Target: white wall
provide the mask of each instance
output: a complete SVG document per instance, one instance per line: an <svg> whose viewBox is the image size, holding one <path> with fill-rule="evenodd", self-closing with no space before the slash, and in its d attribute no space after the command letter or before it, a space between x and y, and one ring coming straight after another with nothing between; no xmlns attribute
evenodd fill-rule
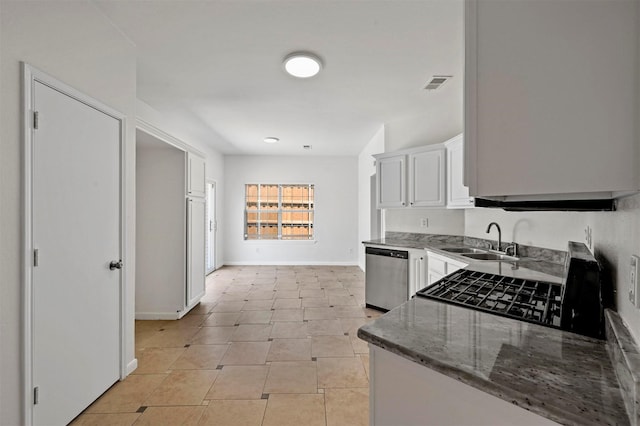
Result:
<svg viewBox="0 0 640 426"><path fill-rule="evenodd" d="M616 212L591 212L586 214L586 222L592 229L592 235L594 243L594 253L605 269L610 270L612 280L617 291L616 298L617 310L634 336L636 343L640 343L640 311L628 301L628 287L630 272L630 255L640 255L640 194L631 197L623 198L618 201Z"/></svg>
<svg viewBox="0 0 640 426"><path fill-rule="evenodd" d="M387 209L385 213L385 227L387 232L405 232L430 234L463 235L465 228L465 219L464 212L460 209L442 209L420 208L407 208L403 209ZM427 219L428 227L422 227L421 225L421 219Z"/></svg>
<svg viewBox="0 0 640 426"><path fill-rule="evenodd" d="M136 66L135 47L87 1L61 2L33 1L1 1L0 6L0 85L2 89L0 127L0 200L0 238L2 282L0 295L0 425L22 425L22 373L21 332L22 298L21 254L22 204L21 180L22 172L21 101L22 91L20 61L24 61L109 106L127 115L126 144L127 163L125 167L129 180L126 187L128 238L126 245L128 256L124 259L126 276L128 280L125 333L126 337L126 364L134 360L133 305L134 276L135 196L134 180L135 172L135 118Z"/></svg>
<svg viewBox="0 0 640 426"><path fill-rule="evenodd" d="M497 240L497 231L493 228L490 234L485 233L489 223L496 222L500 225L502 233L502 240L506 242L514 241L520 244L531 245L559 250L567 251L567 241L575 241L584 242L584 229L586 225L586 213L582 212L506 212L502 209L486 208L466 209L465 220L465 235L473 237Z"/></svg>
<svg viewBox="0 0 640 426"><path fill-rule="evenodd" d="M462 95L460 92L459 97L459 103L456 99L444 100L441 109L434 111L430 114L425 114L396 120L385 123L385 152L391 152L419 146L441 143L461 133L463 128ZM459 96L456 93L451 95Z"/></svg>
<svg viewBox="0 0 640 426"><path fill-rule="evenodd" d="M225 189L224 208L226 224L223 228L225 235L225 264L357 264L358 233L358 157L325 157L227 156L225 159ZM314 225L315 241L244 241L244 186L249 183L315 184L315 212Z"/></svg>
<svg viewBox="0 0 640 426"><path fill-rule="evenodd" d="M375 160L372 155L384 152L384 125L379 130L367 144L360 153L358 159L358 242L366 241L371 239L371 207L372 203L371 196L371 176L376 174ZM365 263L365 254L364 247L360 244L358 248L358 264L364 271Z"/></svg>
<svg viewBox="0 0 640 426"><path fill-rule="evenodd" d="M627 299L630 255L640 255L640 195L619 199L616 212L508 212L498 209L485 209L477 208L467 210L465 216L465 235L475 237L497 239L496 231L492 230L488 236L485 232L488 224L495 220L501 227L504 241L544 247L566 251L568 241L585 242L585 227L592 227L593 252L605 268L605 273L609 275L617 290L616 299L617 309L637 341L640 342L640 312Z"/></svg>
<svg viewBox="0 0 640 426"><path fill-rule="evenodd" d="M136 105L136 115L140 119L186 144L200 151L205 155L206 163L206 179L211 180L216 182L216 203L217 209L216 216L218 224L218 231L216 234L216 266L220 267L224 265L223 246L224 248L224 233L220 231L225 227L224 210L224 178L225 160L224 156L209 145L209 140L218 136L213 133L210 135L204 135L200 132L195 132L187 123L183 123L161 113L139 99Z"/></svg>

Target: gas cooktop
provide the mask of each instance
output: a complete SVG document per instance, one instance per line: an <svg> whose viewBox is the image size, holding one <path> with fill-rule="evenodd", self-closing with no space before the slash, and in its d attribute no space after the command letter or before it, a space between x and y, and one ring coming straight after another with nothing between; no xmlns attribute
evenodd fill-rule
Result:
<svg viewBox="0 0 640 426"><path fill-rule="evenodd" d="M562 284L522 279L463 269L445 277L432 285L417 292L417 296L441 301L524 321L559 328L561 323Z"/></svg>

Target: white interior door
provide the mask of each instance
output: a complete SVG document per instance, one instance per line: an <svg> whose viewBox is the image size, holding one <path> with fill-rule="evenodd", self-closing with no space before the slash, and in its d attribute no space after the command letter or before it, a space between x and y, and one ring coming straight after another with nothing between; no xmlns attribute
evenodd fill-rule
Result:
<svg viewBox="0 0 640 426"><path fill-rule="evenodd" d="M216 246L216 239L215 235L217 230L216 213L216 187L214 182L208 182L207 185L207 261L206 270L207 274L213 272L216 268L215 256Z"/></svg>
<svg viewBox="0 0 640 426"><path fill-rule="evenodd" d="M110 262L121 260L120 197L120 167L121 121L36 80L32 87L33 109L38 112L38 124L32 135L32 245L37 254L32 271L31 319L32 341L32 383L38 394L32 410L33 425L67 424L120 378L120 283L122 269L110 270Z"/></svg>

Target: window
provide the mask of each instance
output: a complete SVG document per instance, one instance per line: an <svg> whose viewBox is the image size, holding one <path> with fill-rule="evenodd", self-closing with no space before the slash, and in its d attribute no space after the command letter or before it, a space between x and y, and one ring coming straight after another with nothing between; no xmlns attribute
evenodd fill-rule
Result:
<svg viewBox="0 0 640 426"><path fill-rule="evenodd" d="M281 184L246 184L245 189L245 240L313 240L314 198L314 185L308 184L285 185Z"/></svg>

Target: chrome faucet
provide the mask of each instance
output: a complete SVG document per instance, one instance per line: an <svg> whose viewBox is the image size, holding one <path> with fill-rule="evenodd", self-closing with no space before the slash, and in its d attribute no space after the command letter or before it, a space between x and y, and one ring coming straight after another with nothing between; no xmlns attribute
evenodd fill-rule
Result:
<svg viewBox="0 0 640 426"><path fill-rule="evenodd" d="M508 255L509 254L509 250L512 250L512 255L513 257L517 257L518 255L517 250L518 252L518 247L517 243L513 242L512 244L506 246L504 250L504 253Z"/></svg>
<svg viewBox="0 0 640 426"><path fill-rule="evenodd" d="M501 247L501 229L499 225L495 222L491 222L488 226L486 232L487 233L489 233L491 229L492 226L495 225L498 231L498 245L496 250L499 251L500 251Z"/></svg>

